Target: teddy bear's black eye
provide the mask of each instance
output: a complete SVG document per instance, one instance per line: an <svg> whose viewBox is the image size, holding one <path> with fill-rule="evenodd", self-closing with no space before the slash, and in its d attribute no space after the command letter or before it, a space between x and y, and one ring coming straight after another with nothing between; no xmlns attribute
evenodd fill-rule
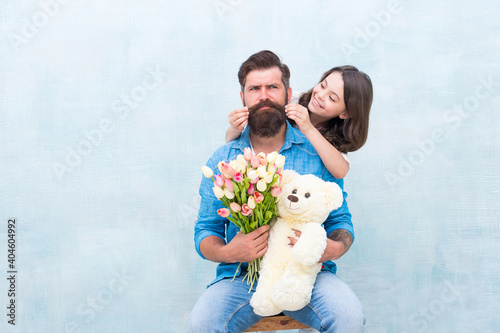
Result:
<svg viewBox="0 0 500 333"><path fill-rule="evenodd" d="M292 194L297 194L297 189L294 189L292 192Z"/></svg>
<svg viewBox="0 0 500 333"><path fill-rule="evenodd" d="M305 198L309 198L311 196L310 193L305 193L304 197L305 195Z"/></svg>

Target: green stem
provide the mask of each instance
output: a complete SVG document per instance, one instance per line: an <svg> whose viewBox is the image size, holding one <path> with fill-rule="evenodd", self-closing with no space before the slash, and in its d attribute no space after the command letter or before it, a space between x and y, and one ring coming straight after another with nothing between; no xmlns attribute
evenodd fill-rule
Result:
<svg viewBox="0 0 500 333"><path fill-rule="evenodd" d="M233 282L236 277L237 276L241 266L241 262L240 262L234 275L232 280L230 281Z"/></svg>

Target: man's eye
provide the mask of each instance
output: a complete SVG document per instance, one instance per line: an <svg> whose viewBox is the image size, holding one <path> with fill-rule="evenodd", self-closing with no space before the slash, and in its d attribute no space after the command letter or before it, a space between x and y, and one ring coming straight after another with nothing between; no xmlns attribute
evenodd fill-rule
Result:
<svg viewBox="0 0 500 333"><path fill-rule="evenodd" d="M309 198L311 196L310 193L306 193L304 196L306 197L304 198Z"/></svg>
<svg viewBox="0 0 500 333"><path fill-rule="evenodd" d="M292 194L297 194L297 190L295 188L292 192Z"/></svg>

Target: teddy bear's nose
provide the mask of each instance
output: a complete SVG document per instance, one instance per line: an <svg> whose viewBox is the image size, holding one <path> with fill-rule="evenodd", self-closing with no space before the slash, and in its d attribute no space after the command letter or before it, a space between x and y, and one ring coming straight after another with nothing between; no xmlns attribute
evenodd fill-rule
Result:
<svg viewBox="0 0 500 333"><path fill-rule="evenodd" d="M286 198L292 202L298 202L299 199L297 199L299 198L293 195L290 195Z"/></svg>

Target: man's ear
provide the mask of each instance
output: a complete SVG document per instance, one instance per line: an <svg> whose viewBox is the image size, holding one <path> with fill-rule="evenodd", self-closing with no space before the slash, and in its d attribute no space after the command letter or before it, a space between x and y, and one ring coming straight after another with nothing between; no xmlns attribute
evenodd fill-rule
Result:
<svg viewBox="0 0 500 333"><path fill-rule="evenodd" d="M287 99L286 104L289 104L292 97L292 89L293 88L289 87L287 93L288 91L288 101Z"/></svg>
<svg viewBox="0 0 500 333"><path fill-rule="evenodd" d="M240 91L240 96L243 106L245 106L244 97L244 95L242 91Z"/></svg>

